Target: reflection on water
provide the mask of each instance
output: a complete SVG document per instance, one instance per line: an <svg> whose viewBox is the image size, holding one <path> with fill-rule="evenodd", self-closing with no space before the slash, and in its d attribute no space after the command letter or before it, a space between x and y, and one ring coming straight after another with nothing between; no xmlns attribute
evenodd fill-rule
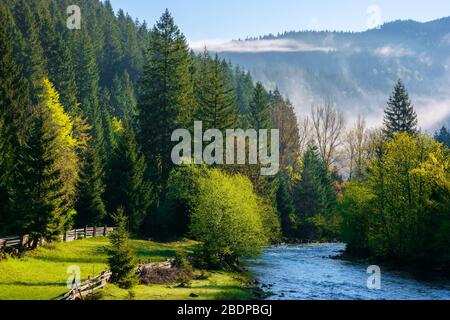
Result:
<svg viewBox="0 0 450 320"><path fill-rule="evenodd" d="M370 300L374 299L395 300L450 300L450 282L429 282L417 280L403 274L390 271L384 271L381 266L381 290L371 290L367 288L367 280L370 275L366 273L368 265L364 265L330 258L337 255L345 248L345 244L314 244L312 245L288 246L267 249L262 257L255 262L250 268L255 274L265 290L275 294L268 299L315 300Z"/></svg>

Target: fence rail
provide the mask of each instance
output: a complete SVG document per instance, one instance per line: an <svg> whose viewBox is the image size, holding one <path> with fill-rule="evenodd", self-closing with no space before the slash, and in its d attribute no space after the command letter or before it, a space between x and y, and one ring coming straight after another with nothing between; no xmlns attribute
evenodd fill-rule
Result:
<svg viewBox="0 0 450 320"><path fill-rule="evenodd" d="M59 297L55 300L83 300L87 296L91 294L95 291L102 288L107 284L111 277L112 272L104 271L102 274L92 279L87 280L78 285L74 284L71 290L62 296Z"/></svg>
<svg viewBox="0 0 450 320"><path fill-rule="evenodd" d="M66 242L75 241L73 240L95 237L107 236L115 228L105 226L103 227L88 227L67 231L62 235L60 237L61 241ZM24 235L22 236L11 236L3 238L0 238L0 248L12 248L25 247L29 244L30 240L30 235ZM45 239L40 239L38 244L42 245L45 243Z"/></svg>

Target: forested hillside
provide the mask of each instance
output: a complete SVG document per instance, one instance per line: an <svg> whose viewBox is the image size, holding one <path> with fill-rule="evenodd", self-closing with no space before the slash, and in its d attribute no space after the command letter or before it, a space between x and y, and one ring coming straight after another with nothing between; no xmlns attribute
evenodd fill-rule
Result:
<svg viewBox="0 0 450 320"><path fill-rule="evenodd" d="M77 227L118 224L116 255L133 256L119 245L129 232L136 237L170 240L188 237L200 242L202 246L196 257L201 267L237 267L241 257L257 255L266 245L287 241L346 241L349 253L418 264L449 271L450 212L449 131L444 127L433 137L423 134L416 110L404 83L391 73L388 84L374 79L387 101L383 127L369 129L362 112L354 112L350 121L329 96L317 94L317 103L297 120L295 105L278 90L254 81L251 74L207 51L194 54L168 9L150 27L119 10L116 15L108 1L89 0L79 1L82 17L81 29L69 29L66 24L68 0L2 0L0 5L0 236L30 234L29 248L36 248L40 239L57 240L64 231ZM214 129L224 135L228 129L279 129L279 172L272 176L260 175L263 163L226 164L213 146L225 143L202 136L201 141L212 143L204 149L215 161L209 163L188 157L189 164L180 167L173 162L174 133L178 128L193 133L195 121L202 121L203 130ZM346 97L345 82L327 76ZM290 70L297 63L293 60L284 66ZM264 158L262 147L257 150L259 159ZM127 267L129 273L133 271L130 257ZM326 81L310 81L325 86ZM251 140L244 140L243 145L250 146ZM322 62L309 57L319 66Z"/></svg>
<svg viewBox="0 0 450 320"><path fill-rule="evenodd" d="M122 207L128 219L130 231L136 235L171 238L186 235L189 230L190 214L177 193L171 177L178 174L171 160L171 133L177 128L192 128L194 120L202 120L209 129L247 128L257 120L269 130L272 126L272 115L291 123L291 131L286 134L294 139L298 130L292 108L277 92L267 92L261 84L255 84L249 74L206 52L198 55L191 52L183 35L167 11L152 29L144 22L135 21L121 10L115 14L109 2L91 0L78 2L83 17L80 30L66 28L68 1L42 1L12 0L0 2L1 37L0 190L1 197L0 220L0 234L31 234L30 246L35 247L39 238L56 239L64 231L76 226L112 224L112 213ZM264 179L256 174L260 168L248 166L223 166L224 174L206 173L218 182L240 173L246 177L242 182L249 197L255 199L246 212L253 220L253 233L247 248L241 248L237 256L257 248L252 245L264 239L274 241L279 238L279 221L274 207L275 199L270 183L274 183L273 179ZM296 164L296 141L292 142L283 149L283 168ZM233 215L229 216L243 229L238 238L248 231L245 215ZM232 206L237 210L238 203L229 195ZM181 219L170 220L174 214L181 214ZM263 225L261 218L271 226Z"/></svg>
<svg viewBox="0 0 450 320"><path fill-rule="evenodd" d="M347 117L351 117L355 113L364 113L370 125L378 125L385 99L385 92L389 91L398 78L402 78L416 102L416 107L423 113L421 127L428 130L434 130L450 119L448 84L449 75L450 17L422 23L410 20L389 22L377 28L361 32L346 32L329 30L317 31L292 31L210 46L211 51L219 51L221 56L250 71L255 79L262 82L271 89L276 86L295 103L297 115L307 113L312 103L320 101L320 97L328 97L334 100ZM433 109L440 109L439 115L433 116L427 113Z"/></svg>

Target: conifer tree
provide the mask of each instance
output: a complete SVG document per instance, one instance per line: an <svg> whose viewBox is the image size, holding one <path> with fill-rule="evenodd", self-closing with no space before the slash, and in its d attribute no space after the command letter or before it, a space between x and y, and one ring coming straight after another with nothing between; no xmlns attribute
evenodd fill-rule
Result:
<svg viewBox="0 0 450 320"><path fill-rule="evenodd" d="M105 143L103 122L99 99L100 90L98 69L93 46L90 37L83 29L78 35L76 42L76 68L78 71L76 74L76 79L78 91L78 100L81 104L80 108L82 112L86 116L91 128L90 133L91 137L86 152L82 157L82 164L80 176L78 201L76 207L78 213L77 220L78 225L92 224L102 222L106 215L105 205L103 201L103 196L105 189L106 146Z"/></svg>
<svg viewBox="0 0 450 320"><path fill-rule="evenodd" d="M236 88L237 102L239 113L241 116L241 126L245 128L248 127L248 116L247 116L250 111L250 104L253 98L254 89L254 85L253 80L249 72L244 72L238 67L236 67L235 70Z"/></svg>
<svg viewBox="0 0 450 320"><path fill-rule="evenodd" d="M74 65L72 58L72 54L68 47L66 42L60 33L56 31L54 23L48 10L44 10L40 23L40 37L46 60L46 69L48 73L49 80L53 83L60 94L61 98L61 102L68 112L72 112L77 111L76 87Z"/></svg>
<svg viewBox="0 0 450 320"><path fill-rule="evenodd" d="M138 147L133 130L130 123L126 120L124 127L118 119L114 118L113 123L114 134L116 135L117 144L113 152L108 177L108 188L106 193L108 210L110 212L115 212L118 208L123 207L125 215L128 217L130 231L137 234L151 204L151 187L148 181L145 180L146 165L145 160Z"/></svg>
<svg viewBox="0 0 450 320"><path fill-rule="evenodd" d="M15 38L16 55L18 58L18 63L21 65L24 78L29 81L29 88L32 100L36 103L37 101L37 96L41 88L42 81L47 75L45 68L45 60L39 36L39 30L35 16L32 12L31 9L26 0L19 0L15 2L14 11L14 17L15 23L20 33Z"/></svg>
<svg viewBox="0 0 450 320"><path fill-rule="evenodd" d="M281 227L283 236L290 237L295 237L295 233L297 226L297 220L295 208L291 194L289 193L288 186L284 177L280 177L276 196L277 210L279 214L280 218Z"/></svg>
<svg viewBox="0 0 450 320"><path fill-rule="evenodd" d="M336 196L334 190L334 184L325 162L320 157L316 147L310 146L304 154L303 161L302 175L294 189L294 196L296 209L300 223L299 236L305 239L314 239L317 235L317 231L313 222L314 218L319 216L326 217L331 215L336 201Z"/></svg>
<svg viewBox="0 0 450 320"><path fill-rule="evenodd" d="M64 179L56 163L59 159L57 149L57 134L52 124L50 110L40 106L36 111L29 129L29 135L18 151L17 165L14 174L14 181L17 186L13 195L16 219L14 221L17 225L15 230L21 234L29 234L33 248L37 246L39 238L44 238L48 240L54 240L59 236L70 221L75 211L68 209L65 204Z"/></svg>
<svg viewBox="0 0 450 320"><path fill-rule="evenodd" d="M100 67L101 85L109 88L112 86L112 82L121 64L123 57L123 51L119 26L116 22L116 18L113 9L109 0L106 0L103 5L104 6L103 15L104 20L103 24L104 44L102 48L101 55L99 62Z"/></svg>
<svg viewBox="0 0 450 320"><path fill-rule="evenodd" d="M450 133L448 129L444 126L440 129L440 130L436 132L434 136L435 140L436 140L441 143L445 146L449 148L450 148Z"/></svg>
<svg viewBox="0 0 450 320"><path fill-rule="evenodd" d="M155 191L159 193L168 177L169 172L173 165L171 159L171 136L173 131L178 128L188 128L192 126L192 112L194 104L193 93L190 71L190 57L186 40L176 25L170 13L167 9L151 32L149 50L147 54L147 63L144 69L140 90L138 107L139 115L139 137L148 166L152 184L156 187Z"/></svg>
<svg viewBox="0 0 450 320"><path fill-rule="evenodd" d="M0 226L0 232L9 233L15 231L11 229L11 223L14 219L12 208L11 197L13 190L16 185L12 182L12 177L17 149L26 129L25 115L29 105L28 82L22 75L21 68L17 65L14 53L14 44L16 32L13 28L14 23L10 12L4 3L0 3Z"/></svg>
<svg viewBox="0 0 450 320"><path fill-rule="evenodd" d="M133 253L129 243L129 235L127 226L128 222L127 217L125 216L123 208L119 208L113 217L115 224L115 228L109 237L111 246L108 251L109 256L108 259L109 266L112 273L111 281L120 287L125 289L129 289L136 283L135 268L135 261Z"/></svg>
<svg viewBox="0 0 450 320"><path fill-rule="evenodd" d="M253 95L253 99L250 103L249 121L252 128L258 131L261 129L272 129L272 121L269 102L267 93L264 87L261 82L257 82Z"/></svg>
<svg viewBox="0 0 450 320"><path fill-rule="evenodd" d="M105 186L103 181L104 177L104 170L102 161L99 154L99 147L97 143L91 140L86 151L83 156L79 182L78 187L78 199L75 207L77 212L76 223L78 226L93 225L97 225L104 222L106 215L106 211L103 197L105 190Z"/></svg>
<svg viewBox="0 0 450 320"><path fill-rule="evenodd" d="M116 76L113 81L113 94L112 100L114 115L122 119L128 119L131 121L135 121L137 118L137 104L136 97L132 83L129 75L126 69L121 78Z"/></svg>
<svg viewBox="0 0 450 320"><path fill-rule="evenodd" d="M227 77L226 70L223 63L219 58L217 54L214 59L210 58L209 53L205 51L201 56L196 78L196 85L195 87L198 105L195 116L197 120L202 121L204 129L219 129L225 133L225 129L234 129L238 119L237 101L235 89Z"/></svg>
<svg viewBox="0 0 450 320"><path fill-rule="evenodd" d="M295 169L301 156L300 143L299 145L300 137L298 122L293 106L289 101L285 101L278 90L276 90L270 95L273 123L273 127L280 130L280 166L281 170L286 170L290 168Z"/></svg>
<svg viewBox="0 0 450 320"><path fill-rule="evenodd" d="M406 89L401 80L398 80L394 88L393 93L389 99L384 118L384 132L387 137L392 138L396 133L405 132L411 135L417 133L417 116Z"/></svg>

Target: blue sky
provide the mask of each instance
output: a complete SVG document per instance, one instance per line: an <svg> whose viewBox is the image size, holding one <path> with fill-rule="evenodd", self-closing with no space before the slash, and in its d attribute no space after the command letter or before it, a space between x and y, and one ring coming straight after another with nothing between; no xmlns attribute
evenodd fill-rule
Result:
<svg viewBox="0 0 450 320"><path fill-rule="evenodd" d="M382 22L400 19L413 19L419 21L427 21L446 16L450 16L450 1L446 0L368 0L233 0L111 0L113 7L116 11L121 8L132 16L147 21L149 25L153 25L165 8L169 8L178 24L190 42L213 41L224 41L281 32L288 30L299 30L310 29L321 30L328 29L332 30L359 31L364 30L378 21Z"/></svg>

